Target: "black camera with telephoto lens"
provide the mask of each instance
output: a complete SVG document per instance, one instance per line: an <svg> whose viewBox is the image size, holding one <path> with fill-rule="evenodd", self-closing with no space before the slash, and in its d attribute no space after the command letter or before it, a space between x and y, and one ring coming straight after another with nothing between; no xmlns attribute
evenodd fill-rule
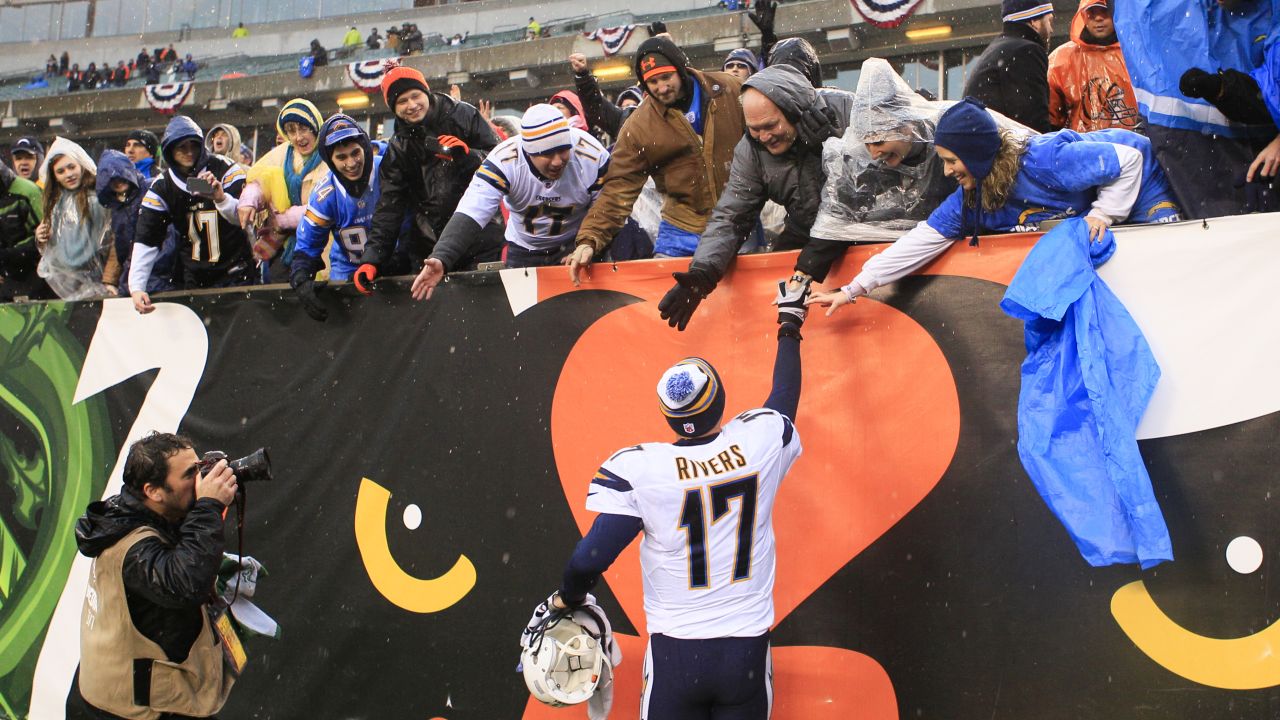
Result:
<svg viewBox="0 0 1280 720"><path fill-rule="evenodd" d="M208 474L217 462L223 460L228 460L228 465L235 475L237 482L241 484L251 482L269 481L273 479L268 451L265 447L260 448L249 455L235 460L229 460L229 456L224 452L215 450L204 453L199 464L200 474Z"/></svg>

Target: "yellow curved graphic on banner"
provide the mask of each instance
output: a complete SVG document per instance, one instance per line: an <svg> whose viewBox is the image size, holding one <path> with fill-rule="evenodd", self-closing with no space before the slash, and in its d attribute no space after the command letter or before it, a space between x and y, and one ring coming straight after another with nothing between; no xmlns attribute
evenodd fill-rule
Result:
<svg viewBox="0 0 1280 720"><path fill-rule="evenodd" d="M476 584L477 575L474 565L465 555L461 555L452 567L438 578L422 579L408 574L398 564L390 551L386 530L386 515L391 495L390 491L368 478L362 478L356 502L355 521L356 543L366 570L373 585L388 601L408 611L422 614L442 611L462 600Z"/></svg>
<svg viewBox="0 0 1280 720"><path fill-rule="evenodd" d="M1231 639L1209 638L1187 630L1172 620L1157 606L1143 582L1139 580L1120 587L1112 597L1111 611L1120 627L1141 651L1157 663L1179 676L1207 686L1237 690L1261 689L1280 685L1280 621L1252 635Z"/></svg>

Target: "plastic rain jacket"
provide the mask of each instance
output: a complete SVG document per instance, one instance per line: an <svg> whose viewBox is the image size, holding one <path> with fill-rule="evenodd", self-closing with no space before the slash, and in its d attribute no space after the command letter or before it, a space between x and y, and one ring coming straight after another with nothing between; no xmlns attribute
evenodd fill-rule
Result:
<svg viewBox="0 0 1280 720"><path fill-rule="evenodd" d="M893 240L925 218L957 188L955 182L945 176L932 145L937 119L951 103L928 101L911 89L884 59L870 57L862 66L848 127L843 137L825 143L823 157L826 181L822 189L818 214L810 232L813 237L844 241ZM912 148L896 168L873 159L865 144L884 141L907 141ZM1003 120L1009 126L1030 134L1025 127Z"/></svg>
<svg viewBox="0 0 1280 720"><path fill-rule="evenodd" d="M1027 357L1023 364L1018 417L1018 449L1023 465L1042 497L1067 529L1084 558L1093 566L1138 562L1145 569L1173 558L1170 537L1136 441L1136 430L1161 373L1142 332L1117 297L1097 275L1095 268L1105 263L1115 251L1115 238L1108 230L1100 242L1090 243L1088 225L1077 217L1061 224L1041 238L1012 280L1000 307L1008 314L1025 322Z"/></svg>
<svg viewBox="0 0 1280 720"><path fill-rule="evenodd" d="M1127 67L1118 40L1106 45L1091 44L1083 38L1087 18L1085 7L1098 4L1098 0L1080 0L1080 6L1071 23L1070 40L1050 53L1048 74L1050 119L1053 125L1081 132L1111 128L1140 131L1141 121Z"/></svg>

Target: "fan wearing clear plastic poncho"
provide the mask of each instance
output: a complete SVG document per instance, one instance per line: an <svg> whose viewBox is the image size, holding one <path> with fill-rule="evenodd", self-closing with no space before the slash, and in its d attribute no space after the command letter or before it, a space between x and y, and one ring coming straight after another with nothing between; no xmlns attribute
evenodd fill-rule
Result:
<svg viewBox="0 0 1280 720"><path fill-rule="evenodd" d="M854 95L846 91L827 88L815 89L805 75L791 64L778 64L755 73L743 84L742 107L748 133L735 146L727 187L714 208L687 272L674 273L676 283L659 304L660 315L673 327L684 330L697 306L715 287L758 222L766 200L772 200L787 209L784 229L774 249L801 249L793 276L794 284L807 284L812 278L822 282L833 262L843 253L846 243L812 238L810 230L817 215L820 193L826 179L822 161L823 142L844 132L849 120Z"/></svg>
<svg viewBox="0 0 1280 720"><path fill-rule="evenodd" d="M971 237L970 245L977 245L979 232L1021 232L1035 230L1046 220L1084 215L1092 240L1099 240L1112 224L1121 222L1150 223L1178 221L1179 211L1162 169L1156 162L1149 139L1127 130L1111 129L1082 134L1067 130L1028 137L1000 128L993 114L971 97L946 110L937 123L934 145L948 175L961 187L920 223L880 253L869 259L852 282L837 290L815 293L807 302L829 307L827 315L870 291L897 280L929 263L960 237Z"/></svg>
<svg viewBox="0 0 1280 720"><path fill-rule="evenodd" d="M818 213L810 234L814 237L849 242L890 241L927 217L957 186L946 174L932 146L938 117L952 104L927 100L916 92L883 59L871 58L864 62L855 95L851 122L842 139L825 144L823 159L827 179L823 188ZM999 117L1000 125L1029 134L1030 130Z"/></svg>

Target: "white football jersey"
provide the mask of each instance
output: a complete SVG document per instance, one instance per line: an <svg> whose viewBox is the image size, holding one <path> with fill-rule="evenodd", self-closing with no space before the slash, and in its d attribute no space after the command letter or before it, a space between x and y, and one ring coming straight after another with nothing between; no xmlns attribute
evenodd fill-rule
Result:
<svg viewBox="0 0 1280 720"><path fill-rule="evenodd" d="M569 129L574 146L567 167L558 180L550 181L536 174L518 136L502 142L490 152L475 174L456 210L474 219L483 228L499 209L499 203L505 201L510 212L505 232L506 240L529 250L545 250L562 246L573 239L591 204L598 194L609 164L609 152L594 138L581 130Z"/></svg>
<svg viewBox="0 0 1280 720"><path fill-rule="evenodd" d="M586 506L591 511L640 517L645 531L640 548L648 632L683 639L759 636L770 629L774 618L775 544L771 517L778 486L803 449L791 420L778 412L763 408L745 412L722 427L722 431L708 442L688 439L677 443L647 443L622 449L605 462L590 484Z"/></svg>

